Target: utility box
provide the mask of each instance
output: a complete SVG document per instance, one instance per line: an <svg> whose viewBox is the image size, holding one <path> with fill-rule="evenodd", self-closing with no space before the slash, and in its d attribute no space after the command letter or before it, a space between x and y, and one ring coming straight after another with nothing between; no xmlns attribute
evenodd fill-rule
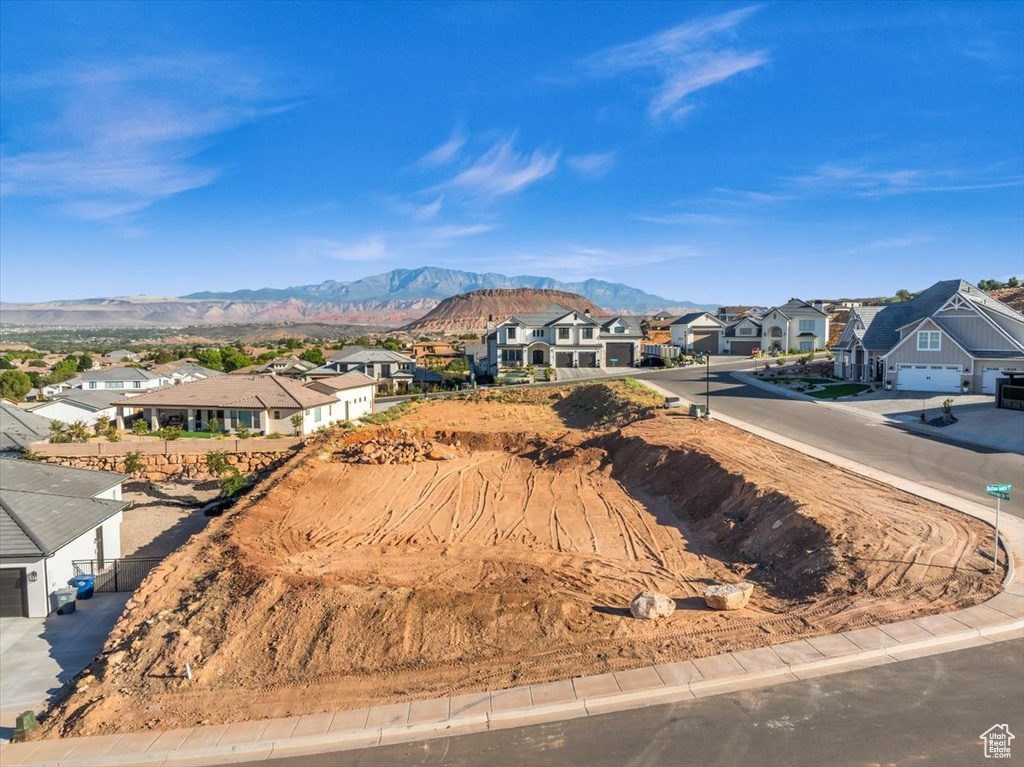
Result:
<svg viewBox="0 0 1024 767"><path fill-rule="evenodd" d="M706 414L706 409L705 405L699 404L691 404L689 412L690 416L697 418L703 418Z"/></svg>
<svg viewBox="0 0 1024 767"><path fill-rule="evenodd" d="M77 589L73 587L59 589L54 592L57 605L56 612L62 615L70 614L75 612L77 595Z"/></svg>

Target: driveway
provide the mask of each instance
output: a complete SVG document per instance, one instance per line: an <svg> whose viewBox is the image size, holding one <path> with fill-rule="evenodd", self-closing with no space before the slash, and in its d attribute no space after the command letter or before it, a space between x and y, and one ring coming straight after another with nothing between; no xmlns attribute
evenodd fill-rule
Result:
<svg viewBox="0 0 1024 767"><path fill-rule="evenodd" d="M102 648L112 628L122 613L130 593L104 593L87 600L77 600L74 614L64 615L53 614L46 618L0 618L0 740L9 740L18 714L30 709L38 713L47 699L89 664Z"/></svg>

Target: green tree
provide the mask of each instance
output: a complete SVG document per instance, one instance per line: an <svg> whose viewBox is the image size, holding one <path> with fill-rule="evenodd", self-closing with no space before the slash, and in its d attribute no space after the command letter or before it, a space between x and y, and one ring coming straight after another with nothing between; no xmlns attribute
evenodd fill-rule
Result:
<svg viewBox="0 0 1024 767"><path fill-rule="evenodd" d="M230 372L253 364L253 359L234 346L229 346L221 348L220 355L224 372Z"/></svg>
<svg viewBox="0 0 1024 767"><path fill-rule="evenodd" d="M913 294L909 290L905 289L901 289L896 292L895 296L895 300L899 302L908 301L913 298Z"/></svg>
<svg viewBox="0 0 1024 767"><path fill-rule="evenodd" d="M232 468L226 451L212 451L206 455L205 462L209 473L217 477L221 477L226 472Z"/></svg>
<svg viewBox="0 0 1024 767"><path fill-rule="evenodd" d="M91 370L94 364L93 358L89 354L85 353L78 358L77 371L82 372Z"/></svg>
<svg viewBox="0 0 1024 767"><path fill-rule="evenodd" d="M224 370L224 366L220 350L214 349L196 349L194 355L200 364L208 368L215 370Z"/></svg>
<svg viewBox="0 0 1024 767"><path fill-rule="evenodd" d="M138 436L144 436L148 434L149 430L149 425L144 417L138 417L133 422L131 427L134 434Z"/></svg>
<svg viewBox="0 0 1024 767"><path fill-rule="evenodd" d="M1011 288L1015 288L1020 286L1020 280L1015 276L1008 278L1006 283L1006 287Z"/></svg>
<svg viewBox="0 0 1024 767"><path fill-rule="evenodd" d="M298 357L302 360L318 366L324 365L326 361L321 346L314 346L302 352Z"/></svg>
<svg viewBox="0 0 1024 767"><path fill-rule="evenodd" d="M0 370L11 370L16 368L8 358L4 357L0 359Z"/></svg>
<svg viewBox="0 0 1024 767"><path fill-rule="evenodd" d="M83 420L77 420L68 426L67 433L70 441L77 443L85 443L89 441L90 435L90 431L88 426Z"/></svg>
<svg viewBox="0 0 1024 767"><path fill-rule="evenodd" d="M73 378L78 372L78 362L76 357L69 356L56 364L46 379L48 383L59 383Z"/></svg>
<svg viewBox="0 0 1024 767"><path fill-rule="evenodd" d="M137 451L126 453L124 464L124 470L131 475L140 475L144 470L144 465L141 458L141 453Z"/></svg>
<svg viewBox="0 0 1024 767"><path fill-rule="evenodd" d="M33 388L31 378L26 373L16 370L4 370L0 375L0 396L15 401L22 401L29 391Z"/></svg>
<svg viewBox="0 0 1024 767"><path fill-rule="evenodd" d="M399 339L393 337L389 337L380 342L380 347L396 352L400 351L402 347Z"/></svg>
<svg viewBox="0 0 1024 767"><path fill-rule="evenodd" d="M158 365L166 364L176 359L171 353L165 349L160 349L149 355L152 362Z"/></svg>
<svg viewBox="0 0 1024 767"><path fill-rule="evenodd" d="M58 419L53 419L50 424L50 434L49 439L51 443L62 443L69 442L70 438L68 434L68 425L64 422Z"/></svg>
<svg viewBox="0 0 1024 767"><path fill-rule="evenodd" d="M302 413L296 413L290 417L290 421L294 429L296 435L300 435L303 424L303 417Z"/></svg>

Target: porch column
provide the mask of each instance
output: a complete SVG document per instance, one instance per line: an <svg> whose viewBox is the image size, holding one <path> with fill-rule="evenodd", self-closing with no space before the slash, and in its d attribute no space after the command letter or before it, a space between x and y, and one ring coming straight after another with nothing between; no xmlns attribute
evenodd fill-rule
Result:
<svg viewBox="0 0 1024 767"><path fill-rule="evenodd" d="M187 431L196 431L196 411L191 408L187 408Z"/></svg>
<svg viewBox="0 0 1024 767"><path fill-rule="evenodd" d="M122 430L125 428L124 423L124 406L119 405L116 410L115 425L118 430Z"/></svg>
<svg viewBox="0 0 1024 767"><path fill-rule="evenodd" d="M272 431L270 427L270 411L266 409L260 414L260 426L261 430L264 434L269 433Z"/></svg>
<svg viewBox="0 0 1024 767"><path fill-rule="evenodd" d="M158 431L160 427L159 425L158 412L158 408L154 407L150 409L150 425L152 431Z"/></svg>

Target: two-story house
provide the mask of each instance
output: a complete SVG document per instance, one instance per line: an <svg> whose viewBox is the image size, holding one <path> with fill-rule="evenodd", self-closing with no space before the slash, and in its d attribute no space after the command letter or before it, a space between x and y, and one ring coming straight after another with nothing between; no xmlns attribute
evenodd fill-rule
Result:
<svg viewBox="0 0 1024 767"><path fill-rule="evenodd" d="M406 388L413 382L416 369L415 361L410 357L387 349L350 346L331 356L324 365L313 369L304 374L303 378L308 381L331 377L350 372L359 372L377 381L382 385L393 390L400 388Z"/></svg>
<svg viewBox="0 0 1024 767"><path fill-rule="evenodd" d="M1010 372L1024 372L1024 316L962 279L938 282L909 301L873 306L851 307L849 320L833 351L835 355L835 374L844 379L866 383L883 383L888 387L906 391L995 393L996 380Z"/></svg>
<svg viewBox="0 0 1024 767"><path fill-rule="evenodd" d="M792 298L784 304L773 308L760 318L762 351L771 352L786 352L790 350L803 353L826 348L829 336L829 316L824 310L799 299Z"/></svg>
<svg viewBox="0 0 1024 767"><path fill-rule="evenodd" d="M640 317L595 318L587 311L579 311L560 305L551 305L542 312L515 315L499 323L487 335L489 372L494 375L503 367L543 366L547 367L582 368L626 367L638 364L643 334Z"/></svg>
<svg viewBox="0 0 1024 767"><path fill-rule="evenodd" d="M135 391L156 389L165 387L173 384L173 379L168 376L133 367L113 367L104 369L85 372L77 377L64 382L60 385L63 389L72 388L81 389L86 391L107 390L119 390Z"/></svg>

